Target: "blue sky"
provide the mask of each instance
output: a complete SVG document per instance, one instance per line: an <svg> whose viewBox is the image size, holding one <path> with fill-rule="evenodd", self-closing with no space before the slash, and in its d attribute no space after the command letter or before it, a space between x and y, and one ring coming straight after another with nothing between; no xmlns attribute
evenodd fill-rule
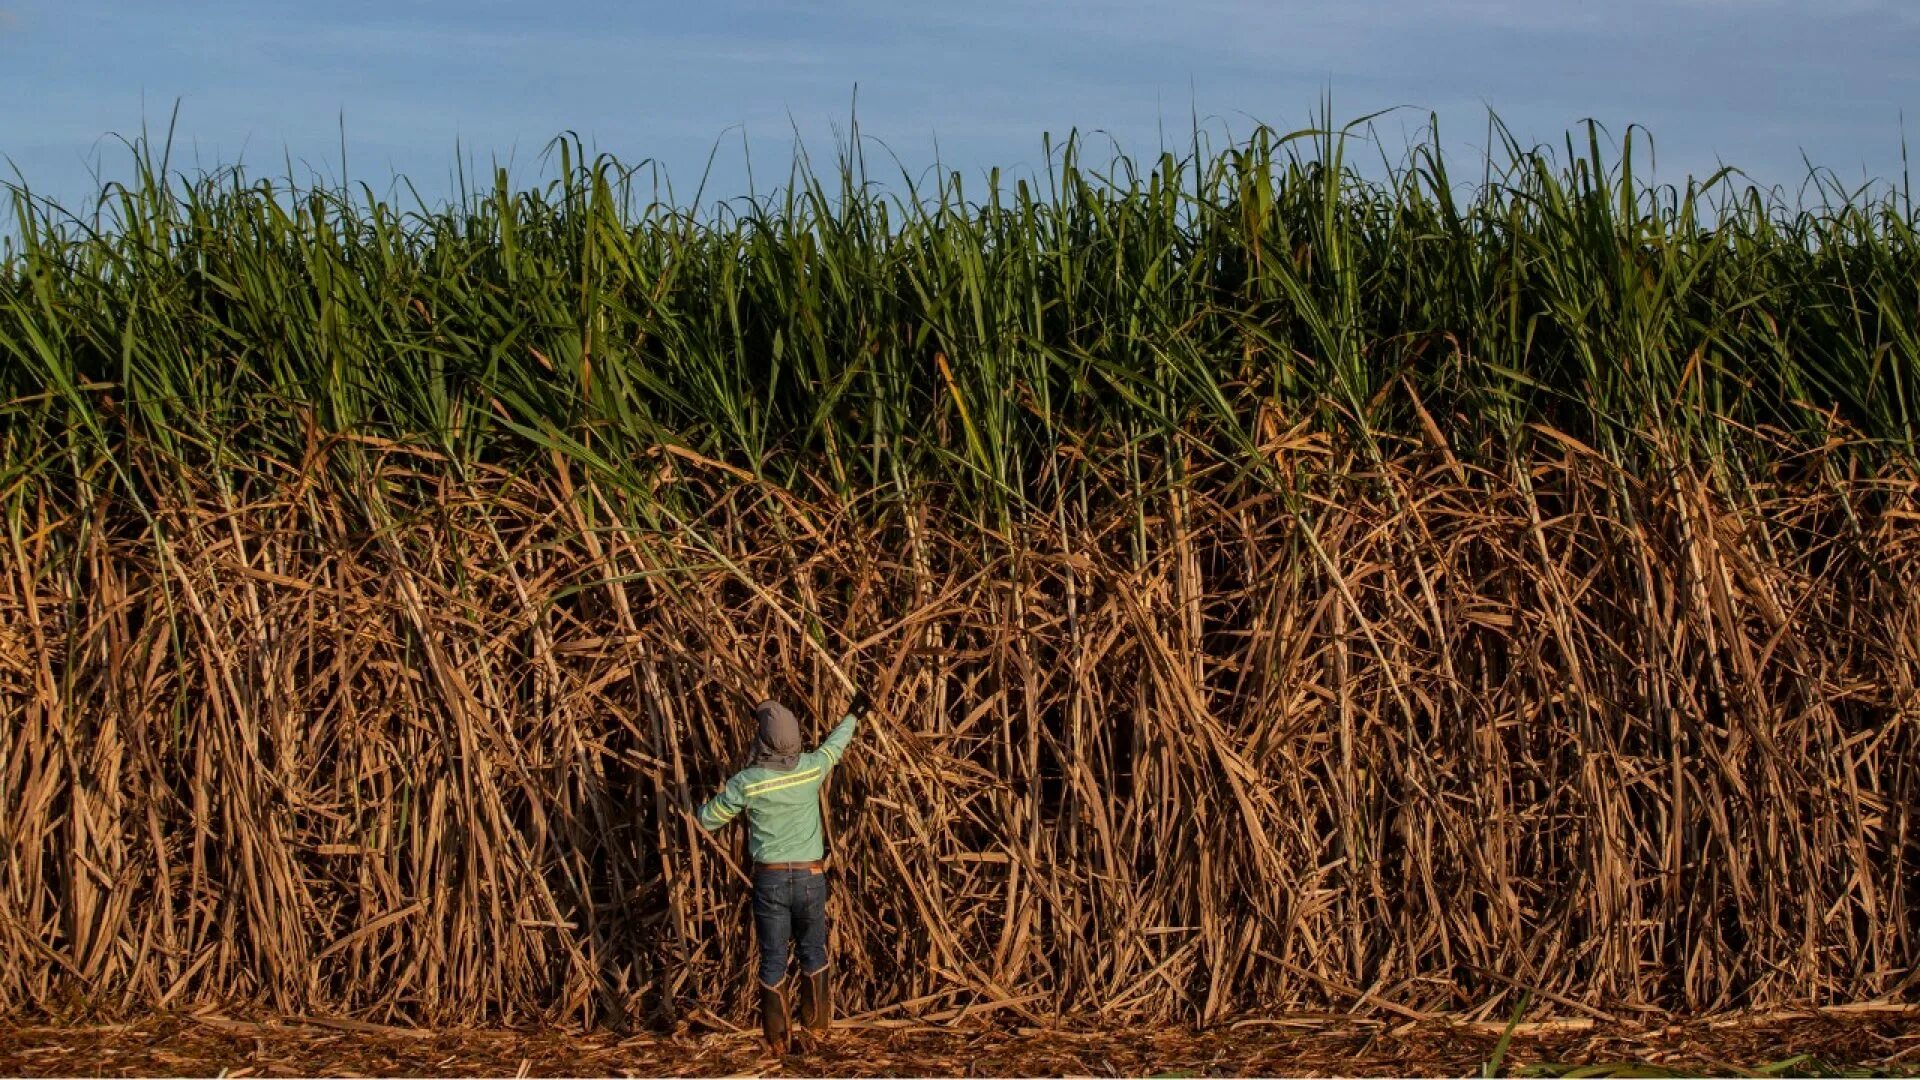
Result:
<svg viewBox="0 0 1920 1080"><path fill-rule="evenodd" d="M1140 156L1186 140L1195 112L1212 132L1242 133L1257 119L1285 129L1305 124L1325 92L1340 117L1407 105L1378 124L1395 149L1437 110L1450 146L1472 154L1484 141L1486 108L1493 107L1522 137L1554 139L1585 117L1652 130L1663 181L1735 163L1766 182L1799 182L1802 153L1851 181L1899 176L1903 113L1920 121L1920 3L1915 0L1314 0L951 0L940 4L877 0L701 0L673 5L592 0L330 0L324 3L224 0L0 0L0 149L38 190L69 199L90 190L89 161L124 176L124 154L104 135L163 127L177 99L181 109L176 159L283 174L285 164L337 173L343 113L349 170L378 186L399 170L431 192L445 191L457 141L478 162L514 160L527 175L549 138L566 129L629 161L662 160L685 195L718 142L712 189L731 196L747 189L745 139L761 189L784 174L797 131L818 159L828 157L858 93L860 126L916 170L939 159L966 172L1040 165L1042 131L1103 131Z"/></svg>

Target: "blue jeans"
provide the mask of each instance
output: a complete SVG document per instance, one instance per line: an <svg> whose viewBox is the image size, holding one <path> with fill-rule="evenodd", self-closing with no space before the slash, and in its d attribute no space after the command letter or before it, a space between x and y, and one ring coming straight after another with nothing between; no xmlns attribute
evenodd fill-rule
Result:
<svg viewBox="0 0 1920 1080"><path fill-rule="evenodd" d="M828 892L825 873L796 870L759 870L753 878L753 908L760 953L759 977L763 986L777 987L788 973L790 947L797 951L802 971L811 975L827 966L825 906Z"/></svg>

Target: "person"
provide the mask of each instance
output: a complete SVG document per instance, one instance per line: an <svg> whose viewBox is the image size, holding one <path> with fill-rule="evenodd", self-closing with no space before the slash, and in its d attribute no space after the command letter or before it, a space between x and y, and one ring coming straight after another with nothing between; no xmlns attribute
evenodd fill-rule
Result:
<svg viewBox="0 0 1920 1080"><path fill-rule="evenodd" d="M711 834L745 813L749 828L748 849L753 865L753 910L760 957L758 970L763 1033L774 1054L786 1053L791 1028L786 995L790 945L797 952L800 966L798 1013L801 1024L817 1036L825 1036L832 1022L832 1002L825 908L828 892L824 869L825 852L819 790L847 750L864 705L864 695L858 693L837 725L815 751L804 753L799 720L783 705L769 698L753 707L758 729L747 764L698 810L698 824Z"/></svg>

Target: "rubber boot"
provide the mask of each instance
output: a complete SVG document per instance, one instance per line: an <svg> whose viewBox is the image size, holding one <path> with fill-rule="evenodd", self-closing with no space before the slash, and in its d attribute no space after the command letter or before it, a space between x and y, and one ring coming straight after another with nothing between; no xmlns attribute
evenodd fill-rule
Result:
<svg viewBox="0 0 1920 1080"><path fill-rule="evenodd" d="M799 989L799 1020L815 1036L824 1037L830 1029L833 1015L831 980L831 965L810 974L802 973Z"/></svg>
<svg viewBox="0 0 1920 1080"><path fill-rule="evenodd" d="M760 993L763 1033L770 1052L776 1056L784 1057L788 1052L790 1040L790 1023L783 979L782 984L771 987L761 984Z"/></svg>

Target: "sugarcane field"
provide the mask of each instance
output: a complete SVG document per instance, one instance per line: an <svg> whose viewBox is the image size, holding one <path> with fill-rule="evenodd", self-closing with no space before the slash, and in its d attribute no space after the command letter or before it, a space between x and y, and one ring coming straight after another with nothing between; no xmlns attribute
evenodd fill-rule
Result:
<svg viewBox="0 0 1920 1080"><path fill-rule="evenodd" d="M568 133L544 144L541 174L462 166L445 194L202 160L164 125L111 146L118 172L60 200L15 176L0 264L0 1075L1094 1075L1855 1076L1920 1074L1920 221L1903 181L1860 185L1810 164L1783 189L1730 168L1656 181L1648 132L1582 121L1534 142L1493 116L1476 155L1428 128L1401 142L1380 117L1321 114L1305 128L1193 125L1146 154L1084 131L1033 140L1020 168L908 170L852 126L740 190L708 191Z"/></svg>

